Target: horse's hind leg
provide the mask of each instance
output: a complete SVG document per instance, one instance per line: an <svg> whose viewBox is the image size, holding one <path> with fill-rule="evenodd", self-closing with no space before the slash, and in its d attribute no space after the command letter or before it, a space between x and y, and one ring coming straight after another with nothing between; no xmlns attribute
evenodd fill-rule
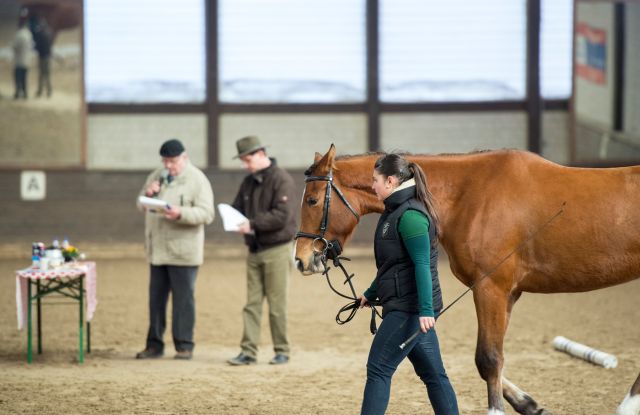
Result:
<svg viewBox="0 0 640 415"><path fill-rule="evenodd" d="M625 398L616 411L616 415L640 415L640 374L628 393Z"/></svg>

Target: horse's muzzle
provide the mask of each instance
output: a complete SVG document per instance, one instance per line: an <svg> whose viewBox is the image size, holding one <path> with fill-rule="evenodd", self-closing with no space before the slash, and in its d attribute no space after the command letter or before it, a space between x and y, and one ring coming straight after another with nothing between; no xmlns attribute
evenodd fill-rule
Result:
<svg viewBox="0 0 640 415"><path fill-rule="evenodd" d="M298 257L295 258L295 262L297 270L304 275L311 275L316 273L320 273L324 271L324 267L321 260L321 256L318 254L311 254L311 258L306 266L303 260Z"/></svg>

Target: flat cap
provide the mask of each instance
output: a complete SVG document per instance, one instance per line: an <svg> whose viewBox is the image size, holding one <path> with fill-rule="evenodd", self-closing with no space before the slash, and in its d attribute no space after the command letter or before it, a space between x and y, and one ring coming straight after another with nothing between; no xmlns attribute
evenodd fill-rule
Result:
<svg viewBox="0 0 640 415"><path fill-rule="evenodd" d="M162 157L175 157L181 155L185 150L183 144L177 139L170 139L163 143L161 147L159 152Z"/></svg>

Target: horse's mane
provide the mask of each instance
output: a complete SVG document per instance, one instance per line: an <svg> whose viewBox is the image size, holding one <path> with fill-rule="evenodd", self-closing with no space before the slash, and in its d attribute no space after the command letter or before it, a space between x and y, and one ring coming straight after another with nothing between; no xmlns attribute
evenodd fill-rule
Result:
<svg viewBox="0 0 640 415"><path fill-rule="evenodd" d="M366 157L371 156L381 156L385 154L396 154L402 156L414 156L421 157L419 156L432 157L438 157L442 156L447 157L449 156L454 157L454 156L471 155L495 151L497 150L485 149L461 153L440 153L436 154L418 153L412 153L408 151L402 150L395 150L388 152L369 152L360 154L350 155L341 155L336 157L335 160L348 160L354 158Z"/></svg>
<svg viewBox="0 0 640 415"><path fill-rule="evenodd" d="M448 153L430 154L420 153L416 154L411 152L398 150L389 152L400 155L404 157L410 156L417 157L456 157L468 155L473 155L492 152L497 150L483 149L481 150L476 150L464 153ZM336 156L334 161L341 161L359 158L375 156L381 156L389 153L385 152L376 151L372 152L369 152L357 154L349 154ZM313 162L304 172L305 175L311 175L317 166L317 163ZM499 151L510 151L511 149L498 150Z"/></svg>
<svg viewBox="0 0 640 415"><path fill-rule="evenodd" d="M483 149L479 150L476 150L464 153L440 153L433 156L444 157L453 157L465 155L472 155L491 152L497 151L510 150L510 149L497 150L487 149ZM416 154L416 156L428 156L428 154Z"/></svg>

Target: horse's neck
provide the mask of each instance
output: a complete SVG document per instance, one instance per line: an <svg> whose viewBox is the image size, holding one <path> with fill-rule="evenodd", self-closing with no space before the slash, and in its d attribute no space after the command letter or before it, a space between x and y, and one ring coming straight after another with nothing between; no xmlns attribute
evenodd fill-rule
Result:
<svg viewBox="0 0 640 415"><path fill-rule="evenodd" d="M459 199L459 193L465 189L474 171L474 164L481 162L478 157L463 155L446 155L442 156L420 155L407 157L422 167L426 174L429 187L433 195L438 209L438 213L441 221L446 222L448 214L455 201ZM341 184L351 191L355 192L358 209L361 215L372 213L381 213L384 208L382 202L378 201L371 187L373 166L378 155L374 154L336 160L337 174L340 179Z"/></svg>
<svg viewBox="0 0 640 415"><path fill-rule="evenodd" d="M381 213L384 209L383 203L377 200L377 198L371 187L372 181L372 172L375 161L378 156L374 155L363 155L340 160L336 160L336 170L335 174L339 178L341 185L348 189L354 196L351 201L355 206L361 216L371 213Z"/></svg>

